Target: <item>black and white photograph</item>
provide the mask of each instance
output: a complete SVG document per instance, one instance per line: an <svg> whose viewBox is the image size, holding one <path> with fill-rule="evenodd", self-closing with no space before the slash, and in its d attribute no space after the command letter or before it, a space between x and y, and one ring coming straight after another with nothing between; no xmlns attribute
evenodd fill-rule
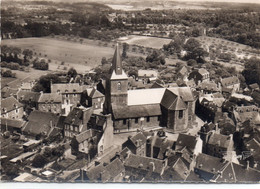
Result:
<svg viewBox="0 0 260 189"><path fill-rule="evenodd" d="M83 183L94 183L93 187L98 184L110 183L133 184L167 184L171 186L188 184L254 184L260 184L260 0L1 0L1 87L0 182L13 184L22 183L60 183L72 184L76 187Z"/></svg>

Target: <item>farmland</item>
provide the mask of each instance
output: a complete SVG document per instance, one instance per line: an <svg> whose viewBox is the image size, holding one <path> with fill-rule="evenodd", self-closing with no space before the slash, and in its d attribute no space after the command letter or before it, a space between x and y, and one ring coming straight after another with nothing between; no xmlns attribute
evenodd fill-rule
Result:
<svg viewBox="0 0 260 189"><path fill-rule="evenodd" d="M152 48L158 49L162 48L164 44L167 44L171 42L171 39L162 38L152 37L144 36L130 35L128 36L119 38L120 41L123 42L128 43L130 45L135 45L147 47Z"/></svg>

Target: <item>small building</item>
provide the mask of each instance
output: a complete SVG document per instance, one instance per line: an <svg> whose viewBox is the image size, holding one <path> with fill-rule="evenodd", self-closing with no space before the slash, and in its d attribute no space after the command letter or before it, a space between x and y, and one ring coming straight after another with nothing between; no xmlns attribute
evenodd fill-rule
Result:
<svg viewBox="0 0 260 189"><path fill-rule="evenodd" d="M65 138L71 139L75 136L73 135L77 135L87 130L87 123L88 123L93 112L93 109L91 108L77 107L79 108L74 108L65 119L64 122L64 134Z"/></svg>
<svg viewBox="0 0 260 189"><path fill-rule="evenodd" d="M105 96L100 92L96 89L94 87L88 95L87 93L87 100L86 105L89 107L93 107L94 110L99 109L103 110L103 105L105 100Z"/></svg>
<svg viewBox="0 0 260 189"><path fill-rule="evenodd" d="M165 161L147 157L135 155L133 154L129 154L128 158L126 159L124 163L125 169L125 177L126 177L128 181L136 182L145 181L151 182L158 181L162 180L161 174L162 175L167 164L166 165Z"/></svg>
<svg viewBox="0 0 260 189"><path fill-rule="evenodd" d="M129 136L127 140L127 141L122 144L122 149L127 148L134 154L141 156L145 156L146 154L146 137L140 132L135 135L131 137Z"/></svg>
<svg viewBox="0 0 260 189"><path fill-rule="evenodd" d="M193 79L198 86L198 84L199 82L210 81L210 78L209 73L206 69L202 68L198 69L196 69L191 72L188 77L189 80Z"/></svg>
<svg viewBox="0 0 260 189"><path fill-rule="evenodd" d="M24 112L23 105L16 100L13 96L6 98L1 100L1 117L7 118L10 119L22 119Z"/></svg>
<svg viewBox="0 0 260 189"><path fill-rule="evenodd" d="M158 72L155 70L138 70L138 79L144 81L146 83L148 83L148 81L155 81L158 77Z"/></svg>
<svg viewBox="0 0 260 189"><path fill-rule="evenodd" d="M238 92L240 89L240 82L238 78L239 77L233 76L231 77L224 78L222 79L221 77L221 83L222 87L228 88L232 88L234 92Z"/></svg>
<svg viewBox="0 0 260 189"><path fill-rule="evenodd" d="M259 90L259 85L256 83L252 84L250 84L249 87L252 91L257 90Z"/></svg>
<svg viewBox="0 0 260 189"><path fill-rule="evenodd" d="M1 131L3 132L8 131L13 132L22 133L22 130L25 125L26 122L21 120L17 120L4 118L1 117Z"/></svg>
<svg viewBox="0 0 260 189"><path fill-rule="evenodd" d="M80 104L82 93L82 92L88 88L88 86L86 85L81 85L78 83L54 83L56 84L51 83L51 93L56 94L60 94L62 97L62 109L64 109L63 115L68 115L71 110L75 107Z"/></svg>
<svg viewBox="0 0 260 189"><path fill-rule="evenodd" d="M188 149L188 150L192 152L192 154L197 155L202 152L203 143L199 136L194 136L180 133L177 139L175 147L175 150L178 151L182 150L184 147Z"/></svg>
<svg viewBox="0 0 260 189"><path fill-rule="evenodd" d="M212 133L209 138L206 144L206 154L217 157L222 158L225 156L229 156L230 155L232 150L233 150L233 136L231 133L229 136L220 134L215 133L217 132L212 132Z"/></svg>
<svg viewBox="0 0 260 189"><path fill-rule="evenodd" d="M56 114L49 112L44 112L36 110L32 112L31 112L28 118L28 121L22 131L23 133L24 134L29 136L38 138L39 137L48 137L54 129L58 127L58 123L60 118L61 117Z"/></svg>
<svg viewBox="0 0 260 189"><path fill-rule="evenodd" d="M25 105L25 110L28 114L29 113L35 109L37 108L38 102L41 95L41 93L39 92L25 91L21 90L17 92L17 98L19 102Z"/></svg>
<svg viewBox="0 0 260 189"><path fill-rule="evenodd" d="M41 93L40 97L38 101L38 107L37 105L39 111L50 112L58 114L62 114L62 96L60 94L50 93Z"/></svg>

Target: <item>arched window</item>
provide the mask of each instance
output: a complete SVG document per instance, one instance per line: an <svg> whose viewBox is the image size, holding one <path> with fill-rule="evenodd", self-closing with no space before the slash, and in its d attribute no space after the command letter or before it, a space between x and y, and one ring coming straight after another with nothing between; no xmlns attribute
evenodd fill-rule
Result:
<svg viewBox="0 0 260 189"><path fill-rule="evenodd" d="M117 85L117 89L120 90L121 90L121 82L118 82Z"/></svg>

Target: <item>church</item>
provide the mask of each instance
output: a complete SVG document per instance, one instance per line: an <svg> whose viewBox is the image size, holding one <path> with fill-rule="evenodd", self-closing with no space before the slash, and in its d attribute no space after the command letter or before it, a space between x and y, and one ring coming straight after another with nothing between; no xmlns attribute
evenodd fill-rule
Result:
<svg viewBox="0 0 260 189"><path fill-rule="evenodd" d="M104 87L105 93L104 113L108 114L111 113L113 118L114 126L114 132L131 131L138 129L148 128L163 127L169 131L175 133L185 132L190 128L191 128L195 119L195 100L191 90L189 87L154 88L146 89L128 90L128 75L124 72L120 55L119 45L117 44L112 62L110 77L105 83L107 84Z"/></svg>

